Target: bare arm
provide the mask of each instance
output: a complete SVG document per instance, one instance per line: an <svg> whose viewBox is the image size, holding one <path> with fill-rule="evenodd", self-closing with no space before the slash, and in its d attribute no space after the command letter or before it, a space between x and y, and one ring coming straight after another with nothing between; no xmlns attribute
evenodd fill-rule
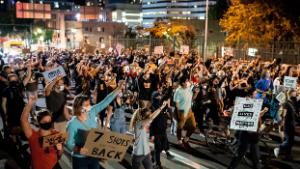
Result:
<svg viewBox="0 0 300 169"><path fill-rule="evenodd" d="M27 74L24 80L23 81L23 85L26 86L30 80L30 79L32 75L32 68L31 61L28 66Z"/></svg>
<svg viewBox="0 0 300 169"><path fill-rule="evenodd" d="M47 84L45 88L45 95L48 96L50 95L51 91L52 91L54 86L56 83L61 77L59 76L57 76L54 80Z"/></svg>
<svg viewBox="0 0 300 169"><path fill-rule="evenodd" d="M31 96L28 103L25 107L21 116L21 125L24 133L27 138L30 138L32 134L32 129L28 120L29 118L30 112L32 108L32 107L36 100L36 97L35 96Z"/></svg>
<svg viewBox="0 0 300 169"><path fill-rule="evenodd" d="M151 121L153 121L161 112L167 104L167 102L164 102L162 106L152 113L149 118L142 121L142 125L145 126L147 124L151 123Z"/></svg>
<svg viewBox="0 0 300 169"><path fill-rule="evenodd" d="M105 120L104 126L104 130L106 130L108 127L108 125L111 119L112 113L112 106L108 106L107 109L107 116Z"/></svg>

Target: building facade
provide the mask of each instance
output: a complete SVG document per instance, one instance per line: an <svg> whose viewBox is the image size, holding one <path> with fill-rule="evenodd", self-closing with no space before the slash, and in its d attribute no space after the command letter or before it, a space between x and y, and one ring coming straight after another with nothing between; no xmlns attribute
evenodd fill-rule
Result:
<svg viewBox="0 0 300 169"><path fill-rule="evenodd" d="M206 0L143 0L142 4L143 22L143 26L146 27L151 27L156 20L157 18L166 19L164 20L171 19L197 19L201 20L205 19L205 14ZM216 0L209 0L209 5L214 5L216 2Z"/></svg>
<svg viewBox="0 0 300 169"><path fill-rule="evenodd" d="M123 23L129 27L133 28L142 24L142 12L141 5L137 4L132 4L116 3L112 3L114 4L109 4L106 6L109 11L110 11L111 17L110 17L112 22L114 22Z"/></svg>

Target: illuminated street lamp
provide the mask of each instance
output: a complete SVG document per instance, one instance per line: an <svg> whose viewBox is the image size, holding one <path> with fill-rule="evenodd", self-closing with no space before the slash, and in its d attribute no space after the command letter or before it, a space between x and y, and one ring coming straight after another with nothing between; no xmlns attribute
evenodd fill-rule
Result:
<svg viewBox="0 0 300 169"><path fill-rule="evenodd" d="M76 20L79 21L80 19L80 13L77 13L75 16Z"/></svg>

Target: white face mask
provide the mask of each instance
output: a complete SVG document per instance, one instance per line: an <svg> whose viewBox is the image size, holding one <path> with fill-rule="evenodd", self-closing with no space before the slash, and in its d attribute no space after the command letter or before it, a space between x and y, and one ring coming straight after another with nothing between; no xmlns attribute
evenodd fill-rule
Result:
<svg viewBox="0 0 300 169"><path fill-rule="evenodd" d="M63 85L59 87L59 89L60 91L64 91L64 87L66 86Z"/></svg>
<svg viewBox="0 0 300 169"><path fill-rule="evenodd" d="M89 106L87 107L82 107L82 112L88 113L90 111L91 107Z"/></svg>

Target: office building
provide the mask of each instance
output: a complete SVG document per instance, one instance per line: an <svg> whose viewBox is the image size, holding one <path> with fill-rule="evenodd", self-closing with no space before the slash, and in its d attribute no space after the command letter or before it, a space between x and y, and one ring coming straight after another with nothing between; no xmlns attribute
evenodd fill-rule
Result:
<svg viewBox="0 0 300 169"><path fill-rule="evenodd" d="M201 20L205 18L205 12L206 0L143 0L142 4L143 22L143 26L146 27L151 27L158 17L165 20L172 19L197 19ZM214 5L216 2L216 0L209 0L209 5Z"/></svg>

